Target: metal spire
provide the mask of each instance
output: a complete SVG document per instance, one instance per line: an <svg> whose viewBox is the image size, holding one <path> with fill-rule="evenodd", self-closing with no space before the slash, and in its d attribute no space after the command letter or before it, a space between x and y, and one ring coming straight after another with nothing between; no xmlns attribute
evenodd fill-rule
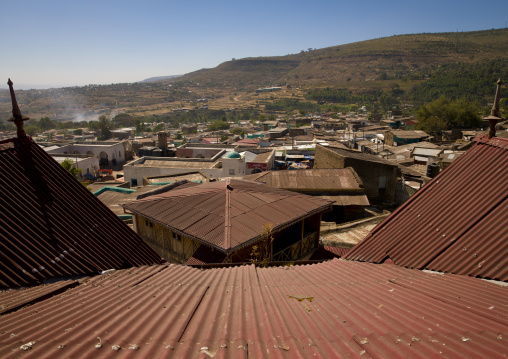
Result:
<svg viewBox="0 0 508 359"><path fill-rule="evenodd" d="M488 137L491 138L496 136L496 124L504 119L500 118L499 111L499 106L501 90L502 81L500 78L497 82L497 88L495 98L491 112L490 116L485 117L484 120L488 120L490 123L490 125Z"/></svg>
<svg viewBox="0 0 508 359"><path fill-rule="evenodd" d="M22 138L26 137L26 134L23 128L23 122L29 120L30 118L21 114L15 95L15 93L13 87L13 83L9 78L7 83L9 86L12 104L12 109L13 117L12 117L8 120L11 121L16 125L18 138Z"/></svg>

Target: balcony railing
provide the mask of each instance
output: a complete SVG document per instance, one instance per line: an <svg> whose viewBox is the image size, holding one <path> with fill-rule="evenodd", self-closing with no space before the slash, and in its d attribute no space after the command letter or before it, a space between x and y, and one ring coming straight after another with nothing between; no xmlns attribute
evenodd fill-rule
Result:
<svg viewBox="0 0 508 359"><path fill-rule="evenodd" d="M317 232L306 235L302 240L297 242L274 254L272 260L275 261L294 261L299 259L303 257L312 251L316 248L316 240Z"/></svg>

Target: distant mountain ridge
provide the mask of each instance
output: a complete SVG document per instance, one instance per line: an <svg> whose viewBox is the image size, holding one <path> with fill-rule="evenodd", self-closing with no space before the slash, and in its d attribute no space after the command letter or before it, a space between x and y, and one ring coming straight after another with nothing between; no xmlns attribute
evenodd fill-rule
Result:
<svg viewBox="0 0 508 359"><path fill-rule="evenodd" d="M477 63L497 59L508 59L508 28L500 29L451 33L431 33L393 36L314 50L286 56L249 58L227 61L214 68L196 71L179 77L176 81L192 81L207 86L233 87L243 89L280 84L290 84L298 86L369 86L368 82L381 79L400 78L417 72L422 73L422 69L429 69L429 73L444 64L463 63ZM168 81L174 82L175 78Z"/></svg>
<svg viewBox="0 0 508 359"><path fill-rule="evenodd" d="M286 56L247 58L227 61L214 68L206 68L182 75L151 77L140 82L31 91L27 90L17 91L18 101L23 107L23 111L33 118L45 116L62 120L77 118L77 114L89 117L112 113L123 112L144 116L167 114L174 108L193 106L191 102L201 98L213 99L207 104L210 109L246 108L264 110L266 105L282 96L308 101L333 103L374 102L384 106L402 101L410 102L413 107L443 95L453 98L466 97L473 101L491 99L497 78L508 79L508 28L468 32L400 35L302 52ZM0 122L9 118L12 112L8 90L0 90ZM259 87L283 86L285 91L270 94L268 98L256 97L255 90Z"/></svg>
<svg viewBox="0 0 508 359"><path fill-rule="evenodd" d="M141 82L139 83L154 82L164 80L179 78L180 77L184 75L170 75L168 76L161 76L148 78L138 82Z"/></svg>

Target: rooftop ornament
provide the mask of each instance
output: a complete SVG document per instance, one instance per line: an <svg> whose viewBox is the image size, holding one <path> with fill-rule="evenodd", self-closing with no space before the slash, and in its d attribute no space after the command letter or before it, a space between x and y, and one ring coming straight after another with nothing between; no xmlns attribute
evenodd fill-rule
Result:
<svg viewBox="0 0 508 359"><path fill-rule="evenodd" d="M497 123L503 120L500 116L499 113L499 108L500 96L502 81L500 78L497 82L497 88L494 103L491 112L490 116L484 117L484 119L489 121L490 123L490 127L488 137L490 138L495 137L496 133L496 127L495 127Z"/></svg>
<svg viewBox="0 0 508 359"><path fill-rule="evenodd" d="M13 116L8 120L15 123L17 130L17 138L24 138L27 136L23 128L23 122L29 120L30 118L22 115L18 106L13 87L13 83L9 78L7 83L9 86L12 104L12 110Z"/></svg>

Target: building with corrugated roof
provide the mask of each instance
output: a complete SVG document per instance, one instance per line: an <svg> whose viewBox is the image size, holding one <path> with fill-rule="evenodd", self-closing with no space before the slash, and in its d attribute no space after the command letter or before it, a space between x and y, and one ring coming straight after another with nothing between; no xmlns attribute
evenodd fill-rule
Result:
<svg viewBox="0 0 508 359"><path fill-rule="evenodd" d="M352 167L361 179L370 202L392 204L395 202L395 193L396 189L398 168L397 164L379 157L331 145L325 147L317 143L314 164L314 168L318 169L335 168L343 168Z"/></svg>
<svg viewBox="0 0 508 359"><path fill-rule="evenodd" d="M311 254L318 247L321 217L324 212L331 210L332 201L274 188L259 183L228 178L224 181L211 182L189 187L185 185L164 193L120 205L130 214L134 216L134 228L141 237L166 260L176 263L187 263L197 250L209 252L211 257L217 257L211 253L218 251L223 254L222 261L227 263L250 262L254 245L261 246L268 245L267 257L272 261L293 261ZM264 233L268 228L273 241L267 239Z"/></svg>
<svg viewBox="0 0 508 359"><path fill-rule="evenodd" d="M332 211L325 213L323 219L326 221L331 221L339 223L359 219L364 217L364 207L370 205L364 189L362 181L352 168L346 168L344 169L320 169L271 171L245 176L244 179L251 180L265 184L271 187L294 191L300 193L334 201Z"/></svg>

